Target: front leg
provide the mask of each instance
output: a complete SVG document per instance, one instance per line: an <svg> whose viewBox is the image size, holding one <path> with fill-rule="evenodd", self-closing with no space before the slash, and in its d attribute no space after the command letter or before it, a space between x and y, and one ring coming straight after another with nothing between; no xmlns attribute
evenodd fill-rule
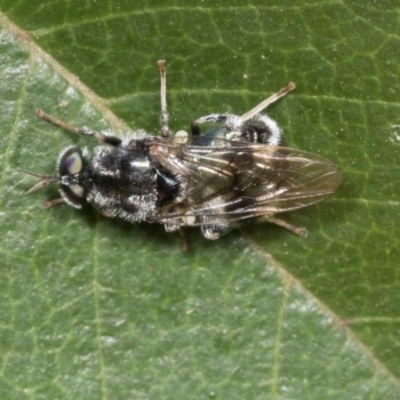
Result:
<svg viewBox="0 0 400 400"><path fill-rule="evenodd" d="M35 112L38 117L72 133L80 135L90 136L95 138L101 142L117 147L122 143L122 139L115 136L106 134L102 132L93 131L85 127L81 128L78 128L65 122L58 119L46 113L41 109L39 109Z"/></svg>

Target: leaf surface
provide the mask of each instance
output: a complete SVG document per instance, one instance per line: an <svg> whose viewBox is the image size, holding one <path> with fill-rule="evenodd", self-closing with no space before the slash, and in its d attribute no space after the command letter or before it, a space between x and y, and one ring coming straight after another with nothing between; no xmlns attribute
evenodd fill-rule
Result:
<svg viewBox="0 0 400 400"><path fill-rule="evenodd" d="M154 2L127 2L0 1L0 35L0 212L1 256L0 397L7 399L83 398L88 399L227 399L395 399L400 397L399 292L399 206L400 94L399 10L396 2L293 2L285 4L252 1ZM43 201L57 196L56 188L50 186L31 196L21 195L34 184L20 169L53 175L57 154L71 143L93 150L97 143L64 132L35 117L34 110L39 107L73 125L112 130L120 134L139 127L154 135L159 132L159 77L155 61L166 58L168 71L168 102L172 130L187 129L191 119L214 112L244 113L270 94L294 80L298 89L267 111L284 129L288 146L320 154L336 163L343 172L343 185L334 196L322 204L281 216L288 222L309 229L305 239L269 224L248 223L217 242L207 242L196 229L187 231L191 252L182 253L178 236L166 233L161 225L131 225L101 217L89 208L79 212L68 207L40 208Z"/></svg>

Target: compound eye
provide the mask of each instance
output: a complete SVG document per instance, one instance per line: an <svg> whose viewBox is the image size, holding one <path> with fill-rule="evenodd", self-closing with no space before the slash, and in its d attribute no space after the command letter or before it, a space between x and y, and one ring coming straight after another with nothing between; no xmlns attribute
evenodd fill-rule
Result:
<svg viewBox="0 0 400 400"><path fill-rule="evenodd" d="M76 175L80 173L83 167L82 154L81 149L72 147L65 150L62 154L59 159L58 165L59 175L63 176L67 175L68 176Z"/></svg>
<svg viewBox="0 0 400 400"><path fill-rule="evenodd" d="M84 187L80 184L79 175L82 171L83 167L83 158L81 149L74 147L69 147L61 155L58 162L58 169L61 180L61 184L60 191L63 198L66 203L75 208L82 208L82 201L84 197Z"/></svg>

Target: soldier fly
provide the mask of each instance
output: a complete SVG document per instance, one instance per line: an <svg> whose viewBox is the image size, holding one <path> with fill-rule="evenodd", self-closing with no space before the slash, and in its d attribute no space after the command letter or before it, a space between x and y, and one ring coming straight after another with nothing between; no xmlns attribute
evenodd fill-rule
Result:
<svg viewBox="0 0 400 400"><path fill-rule="evenodd" d="M96 148L92 160L87 150L72 145L62 151L57 162L57 175L51 176L23 171L41 180L27 194L53 183L58 183L61 198L45 202L45 208L64 203L75 208L81 208L84 203L89 203L106 217L117 217L133 223L142 221L163 224L167 232L178 231L181 227L198 226L205 238L213 240L228 232L236 222L255 217L280 225L300 235L304 233L304 229L295 227L275 217L275 214L302 208L321 201L334 193L341 184L341 174L336 166L329 161L317 155L283 146L283 133L275 121L260 112L296 87L292 82L241 116L228 113L212 114L195 119L190 125L191 135L183 131L172 134L168 125L169 117L166 100L166 75L165 62L161 59L158 63L161 79L161 136L149 136L138 139L131 136L122 138L106 132L98 132L85 128L77 128L53 117L40 110L35 111L39 117L73 133L93 137L103 144ZM200 128L204 125L210 127L202 134Z"/></svg>

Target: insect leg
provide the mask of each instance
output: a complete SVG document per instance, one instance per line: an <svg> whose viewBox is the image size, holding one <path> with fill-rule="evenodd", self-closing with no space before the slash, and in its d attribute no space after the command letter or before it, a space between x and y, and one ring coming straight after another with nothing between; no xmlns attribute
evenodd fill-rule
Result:
<svg viewBox="0 0 400 400"><path fill-rule="evenodd" d="M189 249L189 247L185 233L183 229L184 228L179 228L178 231L181 241L181 245L182 251L187 252Z"/></svg>
<svg viewBox="0 0 400 400"><path fill-rule="evenodd" d="M274 94L267 99L263 101L255 107L246 113L241 116L237 116L232 114L211 114L197 119L191 122L191 132L192 136L200 136L200 129L199 125L206 123L226 123L229 129L233 131L240 128L242 124L252 118L263 110L271 104L291 91L295 89L296 85L292 82L289 82L289 84L278 92Z"/></svg>
<svg viewBox="0 0 400 400"><path fill-rule="evenodd" d="M105 143L116 147L120 145L122 141L121 139L115 136L106 135L106 134L94 131L87 128L78 128L62 121L46 113L43 110L39 109L34 113L39 117L47 121L68 131L76 134L90 136L94 137L98 140Z"/></svg>
<svg viewBox="0 0 400 400"><path fill-rule="evenodd" d="M54 206L58 205L65 204L65 202L63 198L59 198L55 199L48 201L45 202L44 205L45 208L48 209Z"/></svg>
<svg viewBox="0 0 400 400"><path fill-rule="evenodd" d="M262 220L273 223L287 229L288 230L300 236L305 236L306 234L306 229L304 228L299 228L292 225L283 220L272 217L266 216L267 217L262 217Z"/></svg>
<svg viewBox="0 0 400 400"><path fill-rule="evenodd" d="M160 117L161 129L161 133L162 137L167 138L170 136L170 132L168 126L169 114L167 110L166 95L166 75L165 60L158 60L157 63L160 73L161 88L160 92L161 100L161 112Z"/></svg>
<svg viewBox="0 0 400 400"><path fill-rule="evenodd" d="M289 92L295 89L296 87L294 83L293 82L289 82L287 86L283 88L278 92L274 94L243 115L240 117L243 123L244 122L254 117L257 113L258 114L271 104L278 100L280 98L284 96Z"/></svg>

